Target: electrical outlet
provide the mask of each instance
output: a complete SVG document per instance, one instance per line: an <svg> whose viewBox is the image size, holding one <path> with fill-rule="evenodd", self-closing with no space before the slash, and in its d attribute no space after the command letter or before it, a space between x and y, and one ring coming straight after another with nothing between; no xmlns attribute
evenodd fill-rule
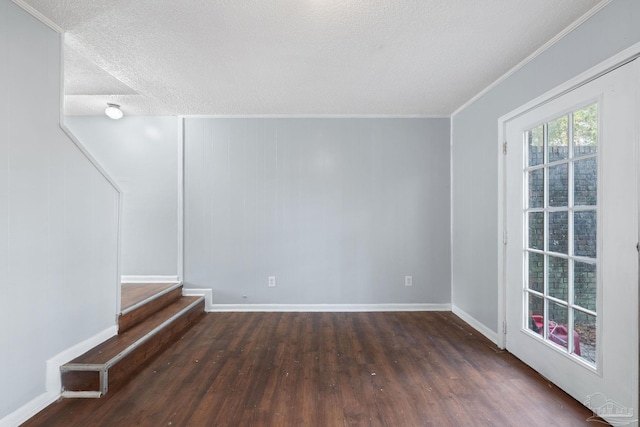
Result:
<svg viewBox="0 0 640 427"><path fill-rule="evenodd" d="M409 287L412 286L413 282L412 276L405 276L405 286Z"/></svg>
<svg viewBox="0 0 640 427"><path fill-rule="evenodd" d="M276 287L276 277L274 276L269 276L268 279L268 287Z"/></svg>

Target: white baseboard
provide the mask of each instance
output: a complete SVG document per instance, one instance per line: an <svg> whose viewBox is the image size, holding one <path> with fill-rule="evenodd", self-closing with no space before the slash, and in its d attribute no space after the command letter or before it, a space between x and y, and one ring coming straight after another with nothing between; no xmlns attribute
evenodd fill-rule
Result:
<svg viewBox="0 0 640 427"><path fill-rule="evenodd" d="M15 411L0 419L0 427L17 427L52 403L56 401L60 396L60 392L56 393L49 392L47 391L21 407Z"/></svg>
<svg viewBox="0 0 640 427"><path fill-rule="evenodd" d="M14 427L24 422L39 412L47 406L59 399L61 395L61 381L60 366L81 355L87 351L117 334L117 328L115 325L106 329L92 337L54 356L46 362L46 392L33 399L12 413L0 419L0 427Z"/></svg>
<svg viewBox="0 0 640 427"><path fill-rule="evenodd" d="M121 276L121 283L179 283L178 276L154 276L150 275L146 276L138 275L125 275Z"/></svg>
<svg viewBox="0 0 640 427"><path fill-rule="evenodd" d="M215 310L212 310L212 289L187 289L183 288L182 294L185 296L205 296L205 311L209 312Z"/></svg>
<svg viewBox="0 0 640 427"><path fill-rule="evenodd" d="M213 312L381 312L404 311L451 311L451 304L399 304L212 304L211 308L206 311Z"/></svg>
<svg viewBox="0 0 640 427"><path fill-rule="evenodd" d="M479 332L494 343L497 344L497 333L493 331L489 328L467 313L465 311L454 305L452 305L452 312Z"/></svg>

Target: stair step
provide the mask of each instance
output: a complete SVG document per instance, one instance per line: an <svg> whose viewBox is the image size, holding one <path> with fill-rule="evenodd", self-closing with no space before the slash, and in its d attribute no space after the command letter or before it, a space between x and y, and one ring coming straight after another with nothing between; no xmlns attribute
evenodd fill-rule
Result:
<svg viewBox="0 0 640 427"><path fill-rule="evenodd" d="M123 333L113 337L66 364L61 366L63 397L101 397L110 389L122 385L149 360L178 338L180 334L204 315L204 297L182 297L157 311L135 326Z"/></svg>
<svg viewBox="0 0 640 427"><path fill-rule="evenodd" d="M130 329L137 324L143 321L157 311L177 300L182 296L182 284L177 283L163 289L159 292L149 296L134 304L123 309L118 319L118 330L120 334Z"/></svg>

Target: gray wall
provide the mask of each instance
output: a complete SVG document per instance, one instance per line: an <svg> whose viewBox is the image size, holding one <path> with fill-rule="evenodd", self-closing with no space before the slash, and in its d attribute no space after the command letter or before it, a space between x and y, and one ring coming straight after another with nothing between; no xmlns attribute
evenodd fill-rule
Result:
<svg viewBox="0 0 640 427"><path fill-rule="evenodd" d="M452 119L452 152L453 176L452 187L452 303L492 330L497 332L498 293L498 223L498 173L500 150L498 139L498 118L514 109L610 57L640 40L640 3L636 0L615 0L594 16L503 82L457 114Z"/></svg>
<svg viewBox="0 0 640 427"><path fill-rule="evenodd" d="M45 371L46 361L61 352L115 325L117 278L117 192L93 166L59 127L60 101L60 37L8 0L0 0L0 209L0 275L2 279L0 303L0 420L45 393Z"/></svg>
<svg viewBox="0 0 640 427"><path fill-rule="evenodd" d="M239 119L185 119L185 282L187 287L212 288L214 303L369 304L400 303L450 303L449 119L415 119L297 118ZM267 288L267 276L277 276L277 287ZM413 287L404 287L404 275L413 275Z"/></svg>
<svg viewBox="0 0 640 427"><path fill-rule="evenodd" d="M179 119L175 117L125 117L116 121L103 116L99 117L74 116L64 118L67 126L116 182L122 191L122 222L121 275L164 276L177 276L178 220L178 177Z"/></svg>

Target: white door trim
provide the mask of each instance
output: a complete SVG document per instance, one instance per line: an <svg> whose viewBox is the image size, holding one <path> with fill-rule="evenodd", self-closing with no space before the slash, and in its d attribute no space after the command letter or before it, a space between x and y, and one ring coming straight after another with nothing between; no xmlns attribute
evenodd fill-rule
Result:
<svg viewBox="0 0 640 427"><path fill-rule="evenodd" d="M499 232L497 238L498 260L498 322L499 328L497 336L497 346L503 350L506 346L506 272L505 268L506 248L504 241L506 237L505 208L505 187L506 183L505 170L506 165L503 150L503 145L506 139L506 128L507 122L537 107L563 95L635 59L640 57L640 42L639 42L613 56L562 84L503 116L498 119L498 187L498 228Z"/></svg>

